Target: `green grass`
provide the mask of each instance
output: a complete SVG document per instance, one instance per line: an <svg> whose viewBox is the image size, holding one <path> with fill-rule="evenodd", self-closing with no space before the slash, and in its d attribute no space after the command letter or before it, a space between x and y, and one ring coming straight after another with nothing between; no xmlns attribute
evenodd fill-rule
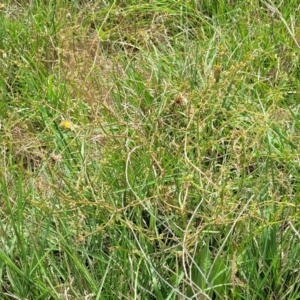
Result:
<svg viewBox="0 0 300 300"><path fill-rule="evenodd" d="M299 257L300 224L299 220L300 186L299 148L300 144L299 101L300 76L299 61L300 25L298 0L291 0L283 5L280 1L129 1L5 0L0 12L0 299L158 299L298 299L300 292Z"/></svg>

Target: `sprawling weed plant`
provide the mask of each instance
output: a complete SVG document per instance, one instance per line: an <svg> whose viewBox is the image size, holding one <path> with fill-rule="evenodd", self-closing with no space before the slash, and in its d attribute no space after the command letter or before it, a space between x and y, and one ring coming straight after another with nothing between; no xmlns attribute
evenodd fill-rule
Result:
<svg viewBox="0 0 300 300"><path fill-rule="evenodd" d="M70 1L64 0L7 0L0 3L0 265L0 299L158 299L299 299L300 289L300 220L299 216L300 186L299 148L300 144L299 101L300 7L298 1L255 1L119 0Z"/></svg>

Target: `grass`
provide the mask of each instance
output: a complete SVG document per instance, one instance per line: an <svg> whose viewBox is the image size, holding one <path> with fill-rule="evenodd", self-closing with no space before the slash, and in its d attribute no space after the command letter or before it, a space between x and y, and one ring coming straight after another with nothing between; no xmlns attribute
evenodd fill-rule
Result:
<svg viewBox="0 0 300 300"><path fill-rule="evenodd" d="M285 6L279 1L128 1L5 0L0 7L0 135L0 200L0 281L1 299L298 299L300 291L299 260L299 148L299 33L299 3L292 0Z"/></svg>

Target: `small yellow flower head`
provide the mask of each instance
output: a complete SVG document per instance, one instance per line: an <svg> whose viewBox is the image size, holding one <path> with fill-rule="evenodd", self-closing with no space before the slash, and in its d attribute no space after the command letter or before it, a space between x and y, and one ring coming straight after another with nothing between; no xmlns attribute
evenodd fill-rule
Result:
<svg viewBox="0 0 300 300"><path fill-rule="evenodd" d="M69 121L65 121L67 120L63 121L60 123L60 127L65 128L63 129L74 130L74 125Z"/></svg>

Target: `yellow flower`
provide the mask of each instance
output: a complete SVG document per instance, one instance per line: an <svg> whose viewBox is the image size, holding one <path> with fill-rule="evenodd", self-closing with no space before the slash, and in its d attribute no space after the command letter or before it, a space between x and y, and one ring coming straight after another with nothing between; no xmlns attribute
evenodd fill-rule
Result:
<svg viewBox="0 0 300 300"><path fill-rule="evenodd" d="M74 130L74 125L69 121L63 120L65 121L63 121L60 123L60 127L65 128L63 129Z"/></svg>

